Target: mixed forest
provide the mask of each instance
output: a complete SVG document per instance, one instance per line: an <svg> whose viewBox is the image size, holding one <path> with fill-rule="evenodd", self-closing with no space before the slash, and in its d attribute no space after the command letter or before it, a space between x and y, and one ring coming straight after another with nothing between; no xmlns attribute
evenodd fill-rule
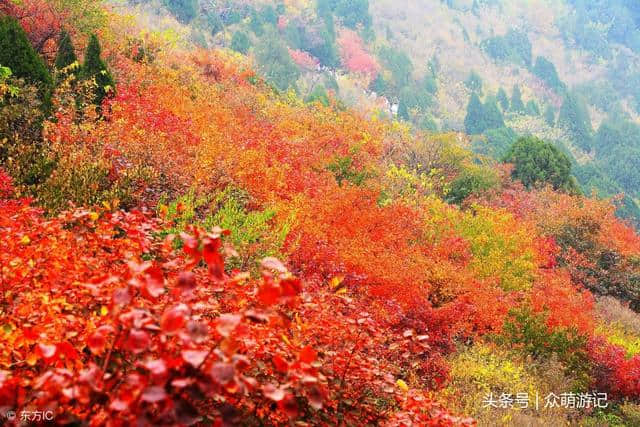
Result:
<svg viewBox="0 0 640 427"><path fill-rule="evenodd" d="M236 0L0 0L0 425L29 425L38 411L50 425L376 426L629 426L640 425L640 334L639 135L640 9L631 2L544 1ZM570 396L583 404L565 404Z"/></svg>

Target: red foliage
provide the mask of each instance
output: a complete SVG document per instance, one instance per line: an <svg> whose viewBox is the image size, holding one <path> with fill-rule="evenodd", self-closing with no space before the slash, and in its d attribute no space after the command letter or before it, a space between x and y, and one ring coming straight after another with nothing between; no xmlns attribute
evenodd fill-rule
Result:
<svg viewBox="0 0 640 427"><path fill-rule="evenodd" d="M354 30L344 29L340 33L338 39L339 50L343 65L348 70L352 72L364 74L371 78L375 78L379 70L379 66L374 57L367 52L360 37Z"/></svg>
<svg viewBox="0 0 640 427"><path fill-rule="evenodd" d="M36 50L51 59L57 50L57 39L62 28L63 16L54 6L52 2L37 0L22 0L18 2L7 0L0 1L0 12L13 17L17 19L26 32L29 39Z"/></svg>
<svg viewBox="0 0 640 427"><path fill-rule="evenodd" d="M600 389L605 390L615 397L624 397L636 399L640 397L640 355L636 355L630 358L626 358L626 352L622 347L607 343L605 338L596 336L589 341L589 355L595 365L594 373L596 384Z"/></svg>
<svg viewBox="0 0 640 427"><path fill-rule="evenodd" d="M292 49L288 48L289 53L294 62L300 67L306 70L316 70L319 65L319 61L315 58L306 52L300 50Z"/></svg>

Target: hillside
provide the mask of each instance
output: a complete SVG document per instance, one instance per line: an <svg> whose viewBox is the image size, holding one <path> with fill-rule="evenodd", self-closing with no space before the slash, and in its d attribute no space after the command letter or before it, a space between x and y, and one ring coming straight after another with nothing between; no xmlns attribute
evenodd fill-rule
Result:
<svg viewBox="0 0 640 427"><path fill-rule="evenodd" d="M252 57L263 76L282 90L291 87L306 100L326 99L327 91L353 108L406 120L419 128L434 131L462 131L476 135L475 151L500 159L509 145L520 135L534 135L551 141L570 155L580 187L587 195L595 190L600 197L617 197L618 214L636 223L640 217L637 154L639 129L637 77L640 64L637 8L625 2L535 1L478 0L474 1L371 1L343 2L339 0L268 2L223 1L214 3L174 0L162 2L135 2L148 11L169 10L177 17L176 25L187 39L202 46L224 46ZM500 120L469 129L465 123L469 98L476 91L484 103L498 105ZM516 85L523 104L509 105Z"/></svg>
<svg viewBox="0 0 640 427"><path fill-rule="evenodd" d="M397 3L322 1L253 2L28 0L0 3L0 418L7 426L36 421L34 411L53 425L285 425L406 426L637 425L640 420L640 236L631 224L619 218L613 201L583 193L577 180L587 165L610 160L563 136L569 131L517 111L505 113L487 95L517 81L525 102L545 92L562 105L564 97L536 83L534 76L516 80L478 50L456 45L445 22L454 15L466 26L499 17L493 5L406 2L405 16ZM502 121L516 130L539 124L545 138L514 135L505 127L484 128L479 134L508 135L503 147L460 131ZM442 42L424 41L424 52L410 46L413 26L401 22L421 18L439 26ZM626 99L630 122L600 126L594 141L632 132L632 100ZM504 16L528 12L530 21L548 22L527 3L516 3ZM441 52L448 43L462 56L458 63ZM487 63L468 80L467 63ZM551 47L553 28L538 36ZM553 56L564 83L566 65ZM465 46L485 39L480 31Z"/></svg>

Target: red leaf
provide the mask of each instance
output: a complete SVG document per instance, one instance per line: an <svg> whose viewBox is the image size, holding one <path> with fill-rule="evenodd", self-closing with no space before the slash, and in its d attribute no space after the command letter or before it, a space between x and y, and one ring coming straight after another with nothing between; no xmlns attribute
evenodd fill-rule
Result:
<svg viewBox="0 0 640 427"><path fill-rule="evenodd" d="M179 304L169 309L163 313L161 320L161 327L163 332L167 334L171 334L175 333L184 327L186 323L186 317L188 308L183 304Z"/></svg>
<svg viewBox="0 0 640 427"><path fill-rule="evenodd" d="M293 418L298 415L298 407L296 399L294 395L290 393L287 393L282 400L279 401L278 404L279 409L286 413L287 417Z"/></svg>
<svg viewBox="0 0 640 427"><path fill-rule="evenodd" d="M224 337L228 337L236 328L239 324L241 320L241 316L236 314L222 314L218 319L216 328L219 333Z"/></svg>
<svg viewBox="0 0 640 427"><path fill-rule="evenodd" d="M160 296L165 291L164 286L164 274L160 268L155 266L148 268L145 272L145 276L144 289L146 296L150 297L154 299Z"/></svg>
<svg viewBox="0 0 640 427"><path fill-rule="evenodd" d="M220 238L205 238L203 241L203 257L209 268L210 275L216 280L220 280L224 279L224 262L220 252L221 242Z"/></svg>
<svg viewBox="0 0 640 427"><path fill-rule="evenodd" d="M130 331L128 338L126 342L126 348L131 351L137 354L147 350L150 345L150 338L147 332L138 329L134 329Z"/></svg>
<svg viewBox="0 0 640 427"><path fill-rule="evenodd" d="M104 335L101 331L97 330L87 338L87 345L89 349L94 355L98 355L102 353L105 349L106 345L106 339Z"/></svg>
<svg viewBox="0 0 640 427"><path fill-rule="evenodd" d="M281 295L281 291L280 287L275 284L271 279L265 278L263 283L260 287L258 291L257 297L260 302L265 305L269 306L277 303Z"/></svg>
<svg viewBox="0 0 640 427"><path fill-rule="evenodd" d="M262 387L262 391L264 396L276 402L280 402L285 396L285 392L282 388L275 386L272 384L267 384Z"/></svg>
<svg viewBox="0 0 640 427"><path fill-rule="evenodd" d="M210 371L210 375L214 381L221 385L225 385L231 382L234 378L235 374L235 370L233 365L227 363L220 362L213 364L213 365Z"/></svg>
<svg viewBox="0 0 640 427"><path fill-rule="evenodd" d="M152 386L145 389L141 396L141 400L147 402L152 403L156 403L166 399L167 395L163 387L157 386Z"/></svg>
<svg viewBox="0 0 640 427"><path fill-rule="evenodd" d="M178 279L178 286L180 290L184 293L188 293L193 292L196 288L196 280L195 275L191 272L180 272Z"/></svg>
<svg viewBox="0 0 640 427"><path fill-rule="evenodd" d="M161 359L157 359L155 360L150 360L144 363L143 365L146 369L150 371L150 373L156 377L163 377L166 375L167 371L166 363Z"/></svg>
<svg viewBox="0 0 640 427"><path fill-rule="evenodd" d="M57 350L57 345L38 344L37 348L38 352L43 359L48 362L53 361L55 358Z"/></svg>
<svg viewBox="0 0 640 427"><path fill-rule="evenodd" d="M309 364L315 361L317 357L317 352L310 346L305 346L301 351L299 355L299 360L304 363L308 363Z"/></svg>
<svg viewBox="0 0 640 427"><path fill-rule="evenodd" d="M282 295L288 297L293 297L298 295L301 293L302 289L301 281L296 278L289 278L281 280L280 285L282 291Z"/></svg>
<svg viewBox="0 0 640 427"><path fill-rule="evenodd" d="M279 355L275 355L272 359L274 365L276 369L282 373L287 373L289 369L289 365L288 362Z"/></svg>
<svg viewBox="0 0 640 427"><path fill-rule="evenodd" d="M197 368L201 366L207 356L209 352L205 350L199 351L201 350L185 350L181 352L182 359L195 368Z"/></svg>

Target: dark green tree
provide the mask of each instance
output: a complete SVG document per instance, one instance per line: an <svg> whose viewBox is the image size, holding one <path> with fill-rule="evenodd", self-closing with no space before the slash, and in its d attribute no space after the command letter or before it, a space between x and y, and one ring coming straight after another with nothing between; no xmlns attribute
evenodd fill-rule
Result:
<svg viewBox="0 0 640 427"><path fill-rule="evenodd" d="M341 18L344 25L355 30L360 24L366 30L372 26L372 18L369 12L369 0L338 0L335 2L334 13Z"/></svg>
<svg viewBox="0 0 640 427"><path fill-rule="evenodd" d="M564 83L560 79L558 75L555 67L553 63L548 60L545 57L539 56L536 59L535 64L533 68L533 73L543 81L550 88L558 92L564 91L565 87Z"/></svg>
<svg viewBox="0 0 640 427"><path fill-rule="evenodd" d="M490 97L486 101L483 106L484 114L484 127L483 132L488 129L495 129L504 127L504 121L502 113L498 107L496 98Z"/></svg>
<svg viewBox="0 0 640 427"><path fill-rule="evenodd" d="M25 32L20 25L15 19L8 16L0 16L0 65L10 68L13 74L17 78L23 78L28 83L37 86L39 95L42 102L42 110L46 112L50 110L51 104L51 93L53 85L53 80L43 60L35 50L29 41Z"/></svg>
<svg viewBox="0 0 640 427"><path fill-rule="evenodd" d="M235 51L243 54L247 54L251 45L250 39L245 32L241 31L236 31L232 37L231 44L231 48Z"/></svg>
<svg viewBox="0 0 640 427"><path fill-rule="evenodd" d="M97 36L92 34L89 41L85 55L81 73L82 78L87 79L95 79L96 86L95 95L93 102L95 105L100 106L107 95L115 93L115 82L113 76L109 71L106 64L101 57L101 48Z"/></svg>
<svg viewBox="0 0 640 427"><path fill-rule="evenodd" d="M467 107L467 111L464 123L467 134L473 135L482 133L486 128L484 122L485 118L483 105L478 95L474 92L471 96Z"/></svg>
<svg viewBox="0 0 640 427"><path fill-rule="evenodd" d="M503 111L508 111L510 106L509 99L508 99L506 91L501 87L498 91L496 97L499 104Z"/></svg>
<svg viewBox="0 0 640 427"><path fill-rule="evenodd" d="M577 98L574 94L568 93L565 98L560 110L558 118L558 126L565 128L569 133L578 146L584 149L590 149L592 146L592 134L593 130L587 108L581 100Z"/></svg>
<svg viewBox="0 0 640 427"><path fill-rule="evenodd" d="M482 95L482 91L483 83L482 79L475 71L471 71L470 76L464 81L465 85L470 91L478 93L480 95Z"/></svg>
<svg viewBox="0 0 640 427"><path fill-rule="evenodd" d="M383 47L380 51L379 55L385 66L391 72L396 90L399 90L408 85L411 80L411 76L413 71L413 65L408 55L402 51L391 47Z"/></svg>
<svg viewBox="0 0 640 427"><path fill-rule="evenodd" d="M512 177L519 180L528 188L537 187L550 184L554 189L573 193L579 191L575 180L571 174L571 163L568 157L552 144L532 136L519 138L512 146L503 159L504 162L513 163L514 167Z"/></svg>
<svg viewBox="0 0 640 427"><path fill-rule="evenodd" d="M534 99L532 99L527 102L526 107L526 113L531 116L538 116L540 115L540 111L538 106Z"/></svg>
<svg viewBox="0 0 640 427"><path fill-rule="evenodd" d="M284 91L291 87L295 86L297 80L300 76L300 72L298 67L293 61L287 49L287 47L275 31L271 30L267 31L255 48L255 54L259 70L266 80L279 90Z"/></svg>
<svg viewBox="0 0 640 427"><path fill-rule="evenodd" d="M518 85L514 85L512 93L511 102L511 111L516 113L523 114L525 113L525 106L522 100L522 95L520 89Z"/></svg>
<svg viewBox="0 0 640 427"><path fill-rule="evenodd" d="M544 117L546 122L550 127L554 127L555 125L555 112L552 106L548 105L545 111Z"/></svg>
<svg viewBox="0 0 640 427"><path fill-rule="evenodd" d="M181 22L186 24L192 21L196 17L198 10L198 0L165 0L165 3L169 11Z"/></svg>
<svg viewBox="0 0 640 427"><path fill-rule="evenodd" d="M61 70L77 61L77 59L70 35L67 31L63 30L60 35L59 39L58 48L55 60L55 66L57 70Z"/></svg>

